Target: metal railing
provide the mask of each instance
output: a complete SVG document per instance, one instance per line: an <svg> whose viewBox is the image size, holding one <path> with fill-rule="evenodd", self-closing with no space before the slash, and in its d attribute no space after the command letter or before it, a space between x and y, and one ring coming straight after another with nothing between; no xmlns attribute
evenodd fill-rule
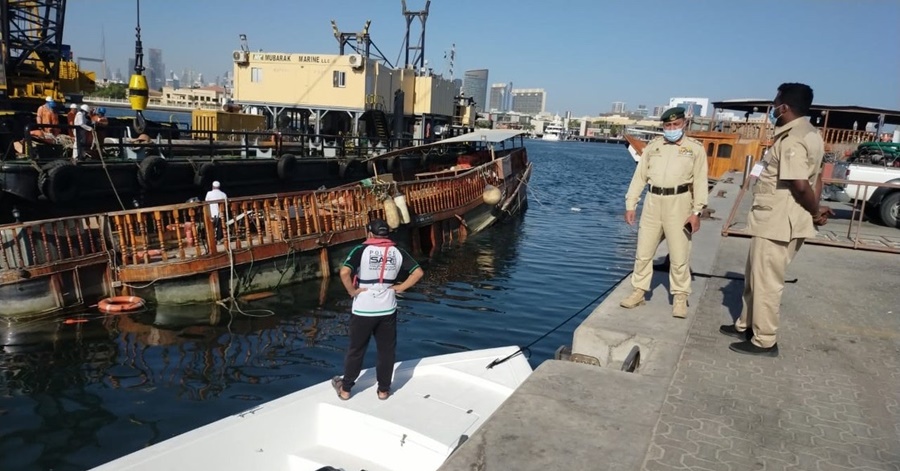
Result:
<svg viewBox="0 0 900 471"><path fill-rule="evenodd" d="M866 209L868 202L863 200L847 209L836 205L831 206L836 214L826 225L818 227L818 237L807 239L804 243L892 253L900 253L900 230L891 227L877 226L866 221ZM749 183L745 182L738 195L722 231L722 236L751 236L747 232L747 219L753 198L749 191ZM900 190L900 184L863 182L859 181L823 178L823 184L844 185L852 184L857 186L857 195L847 195L857 199L868 193L868 187L885 188Z"/></svg>

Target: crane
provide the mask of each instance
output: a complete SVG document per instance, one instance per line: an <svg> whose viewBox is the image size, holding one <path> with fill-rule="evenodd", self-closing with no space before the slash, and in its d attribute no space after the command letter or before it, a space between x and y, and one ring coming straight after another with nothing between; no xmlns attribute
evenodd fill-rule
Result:
<svg viewBox="0 0 900 471"><path fill-rule="evenodd" d="M65 50L62 40L66 0L0 0L0 29L2 29L2 44L0 44L0 68L0 102L9 100L13 104L19 102L27 102L28 107L32 108L47 96L52 96L56 99L61 99L60 86L60 70Z"/></svg>
<svg viewBox="0 0 900 471"><path fill-rule="evenodd" d="M46 96L51 96L59 102L68 94L90 92L95 90L95 73L82 71L73 60L70 47L62 43L67 0L0 0L0 111L32 111L41 104Z"/></svg>

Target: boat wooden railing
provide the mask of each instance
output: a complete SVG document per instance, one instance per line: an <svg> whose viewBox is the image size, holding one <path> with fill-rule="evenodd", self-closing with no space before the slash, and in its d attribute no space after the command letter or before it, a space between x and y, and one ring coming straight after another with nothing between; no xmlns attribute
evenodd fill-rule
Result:
<svg viewBox="0 0 900 471"><path fill-rule="evenodd" d="M371 218L385 218L383 201L386 197L404 194L411 213L419 215L435 215L460 209L480 202L487 183L499 186L498 168L503 164L498 160L470 170L462 175L420 181L349 186L326 190L257 196L212 202L199 202L109 213L110 237L123 266L147 265L162 262L181 262L214 257L230 251L237 252L264 246L316 239L326 244L334 234L354 232L364 235L364 229ZM212 218L214 211L222 217Z"/></svg>
<svg viewBox="0 0 900 471"><path fill-rule="evenodd" d="M305 238L326 236L332 233L365 228L370 217L383 217L383 208L373 192L362 187L353 187L331 190L302 192L231 199L214 202L202 202L124 211L109 214L110 228L123 266L194 260L232 251L240 251L271 244L280 244ZM216 212L222 217L214 218L212 212Z"/></svg>
<svg viewBox="0 0 900 471"><path fill-rule="evenodd" d="M823 129L819 129L823 139L826 144L857 143L867 142L875 140L875 134L873 133L862 130L853 130L830 128Z"/></svg>
<svg viewBox="0 0 900 471"><path fill-rule="evenodd" d="M104 232L106 222L105 215L89 215L11 224L0 226L0 272L26 270L32 276L44 271L50 272L56 269L73 268L81 262L92 262L96 259L105 260L107 256ZM7 277L0 277L1 282Z"/></svg>
<svg viewBox="0 0 900 471"><path fill-rule="evenodd" d="M489 164L479 169L474 169L462 175L412 182L402 185L402 190L407 196L407 200L411 211L418 215L433 214L463 207L474 201L478 201L483 194L486 184L498 185L495 172L485 172L484 168L491 168Z"/></svg>

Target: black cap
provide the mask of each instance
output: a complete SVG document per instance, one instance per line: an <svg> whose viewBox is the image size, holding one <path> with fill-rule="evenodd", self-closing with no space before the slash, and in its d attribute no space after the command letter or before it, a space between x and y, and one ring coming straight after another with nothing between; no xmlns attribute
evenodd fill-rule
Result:
<svg viewBox="0 0 900 471"><path fill-rule="evenodd" d="M660 120L664 123L674 121L678 119L685 118L685 114L686 110L681 107L674 107L667 110L660 116Z"/></svg>
<svg viewBox="0 0 900 471"><path fill-rule="evenodd" d="M381 219L374 219L369 222L367 229L368 231L377 236L381 236L383 237L388 235L390 231L389 227L385 221Z"/></svg>

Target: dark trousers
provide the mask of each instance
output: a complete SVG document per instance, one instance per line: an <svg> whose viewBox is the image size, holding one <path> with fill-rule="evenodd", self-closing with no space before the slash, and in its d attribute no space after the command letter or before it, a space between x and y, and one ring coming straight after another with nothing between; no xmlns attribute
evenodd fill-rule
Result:
<svg viewBox="0 0 900 471"><path fill-rule="evenodd" d="M223 239L223 222L219 216L213 217L211 222L214 228L214 232L217 243Z"/></svg>
<svg viewBox="0 0 900 471"><path fill-rule="evenodd" d="M351 315L349 332L350 344L345 359L343 382L343 389L349 393L360 373L364 357L371 337L375 337L377 356L376 373L379 391L386 392L390 390L395 359L397 313L385 316L365 316Z"/></svg>

